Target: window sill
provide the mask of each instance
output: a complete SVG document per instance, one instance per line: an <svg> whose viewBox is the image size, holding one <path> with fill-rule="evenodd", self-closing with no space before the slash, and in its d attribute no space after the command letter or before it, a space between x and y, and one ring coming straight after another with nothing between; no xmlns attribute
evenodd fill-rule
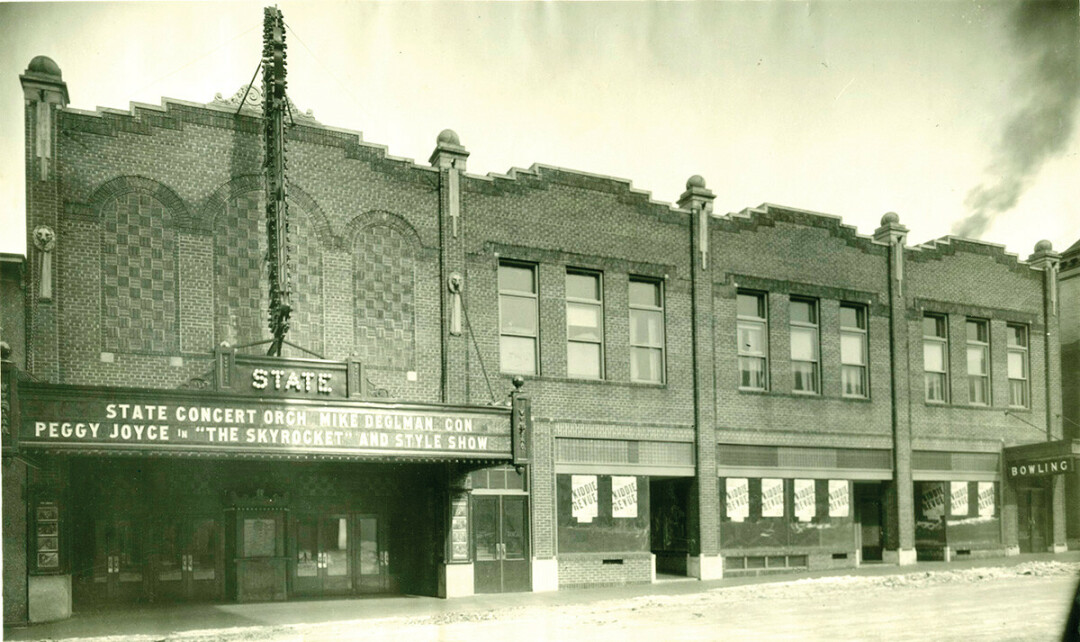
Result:
<svg viewBox="0 0 1080 642"><path fill-rule="evenodd" d="M858 403L871 403L872 399L865 397L849 397L838 395L823 395L811 393L806 393L792 392L788 393L765 390L737 388L738 394L798 399L803 400L821 400L838 401Z"/></svg>
<svg viewBox="0 0 1080 642"><path fill-rule="evenodd" d="M521 376L527 381L548 382L590 386L599 386L633 388L654 389L666 390L669 386L665 383L654 383L623 381L616 381L608 379L586 379L545 375L517 375L506 373L500 373L500 377L508 382L515 376Z"/></svg>
<svg viewBox="0 0 1080 642"><path fill-rule="evenodd" d="M978 412L1002 412L1010 410L1022 410L1017 408L997 406L962 404L953 404L941 402L934 402L926 401L925 406L929 407L962 410L966 410ZM1030 409L1021 409L1026 412L1030 412Z"/></svg>

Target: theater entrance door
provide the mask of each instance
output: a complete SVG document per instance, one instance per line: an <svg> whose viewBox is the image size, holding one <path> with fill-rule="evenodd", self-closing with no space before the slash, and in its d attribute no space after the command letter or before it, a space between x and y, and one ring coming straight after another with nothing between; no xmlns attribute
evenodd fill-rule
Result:
<svg viewBox="0 0 1080 642"><path fill-rule="evenodd" d="M293 521L291 538L293 567L292 592L298 595L329 595L347 593L353 589L349 547L349 520L346 514L298 515Z"/></svg>
<svg viewBox="0 0 1080 642"><path fill-rule="evenodd" d="M221 599L223 595L224 577L224 553L221 518L213 515L193 516L164 516L155 524L151 541L155 544L151 553L153 572L153 592L155 599L209 601Z"/></svg>
<svg viewBox="0 0 1080 642"><path fill-rule="evenodd" d="M474 546L474 589L476 593L489 593L527 591L531 589L527 527L527 495L482 495L474 494L472 498Z"/></svg>

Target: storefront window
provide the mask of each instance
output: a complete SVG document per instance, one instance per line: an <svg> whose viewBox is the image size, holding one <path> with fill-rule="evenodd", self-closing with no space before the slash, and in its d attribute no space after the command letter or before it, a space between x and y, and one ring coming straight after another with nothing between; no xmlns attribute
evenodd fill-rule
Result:
<svg viewBox="0 0 1080 642"><path fill-rule="evenodd" d="M761 478L720 478L721 525L720 532L722 549L796 547L803 548L824 547L846 550L853 549L855 545L849 480Z"/></svg>
<svg viewBox="0 0 1080 642"><path fill-rule="evenodd" d="M557 479L558 546L560 552L646 552L650 550L649 525L650 505L649 478L641 476L558 474Z"/></svg>

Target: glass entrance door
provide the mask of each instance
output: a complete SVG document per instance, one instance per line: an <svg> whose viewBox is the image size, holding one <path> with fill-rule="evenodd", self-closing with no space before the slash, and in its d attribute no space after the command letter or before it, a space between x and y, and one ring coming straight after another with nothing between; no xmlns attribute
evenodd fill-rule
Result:
<svg viewBox="0 0 1080 642"><path fill-rule="evenodd" d="M883 553L881 509L881 504L876 499L859 499L858 508L859 530L861 545L861 560L866 561L881 561Z"/></svg>
<svg viewBox="0 0 1080 642"><path fill-rule="evenodd" d="M294 520L292 541L293 545L293 592L300 594L318 595L348 592L352 589L352 577L350 572L348 519L345 515L327 514L323 515L301 515Z"/></svg>
<svg viewBox="0 0 1080 642"><path fill-rule="evenodd" d="M167 600L219 600L223 594L223 552L220 520L209 516L163 518L156 526L152 540L156 548L150 553L153 559L154 593L156 599Z"/></svg>
<svg viewBox="0 0 1080 642"><path fill-rule="evenodd" d="M531 590L527 530L527 497L523 495L473 495L474 576L475 580L474 590L479 593L526 591Z"/></svg>
<svg viewBox="0 0 1080 642"><path fill-rule="evenodd" d="M1022 553L1044 552L1048 550L1047 535L1048 530L1047 525L1046 494L1043 488L1020 488L1017 493L1018 523L1018 545Z"/></svg>
<svg viewBox="0 0 1080 642"><path fill-rule="evenodd" d="M93 520L93 565L90 578L89 597L94 600L117 601L136 601L145 595L144 576L146 560L137 520L132 517L114 518L99 518Z"/></svg>
<svg viewBox="0 0 1080 642"><path fill-rule="evenodd" d="M388 553L385 543L385 537L380 528L380 518L376 515L357 515L356 520L356 564L357 574L356 585L359 593L381 593L389 590L389 575L388 571L389 559Z"/></svg>

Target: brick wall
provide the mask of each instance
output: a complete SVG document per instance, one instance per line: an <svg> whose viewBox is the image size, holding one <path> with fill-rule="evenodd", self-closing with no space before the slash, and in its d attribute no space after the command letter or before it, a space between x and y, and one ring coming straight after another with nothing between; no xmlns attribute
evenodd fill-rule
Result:
<svg viewBox="0 0 1080 642"><path fill-rule="evenodd" d="M295 304L290 340L331 359L360 358L373 387L398 400L479 404L506 402L512 378L500 372L497 268L500 258L532 263L538 274L539 373L526 382L537 424L537 460L532 473L534 551L538 557L553 556L554 437L695 442L699 463L727 444L891 449L894 414L910 406L915 444L922 449L997 452L1002 442L1036 441L1036 431L1003 412L1007 408L1006 323L1029 324L1031 408L1015 414L1040 427L1053 417L1055 400L1045 394L1058 383L1057 324L1045 315L1041 272L986 244L957 241L908 249L900 322L907 337L910 393L891 403L889 249L827 215L769 205L732 216L708 218L709 267L697 270L695 223L689 210L654 201L625 181L541 166L500 176L462 176L460 183L460 220L450 224L450 169L422 167L347 133L305 124L290 128L288 145ZM28 179L28 230L45 223L57 230L54 300L32 303L30 369L41 378L65 383L170 388L209 372L213 347L267 338L261 140L258 119L194 105L170 103L163 109L136 107L132 113L60 111L56 158L65 171L46 181ZM598 382L568 378L565 275L568 267L599 271L603 283L604 375ZM633 276L657 279L664 292L664 382L650 385L630 381L629 281ZM768 293L769 387L764 393L738 390L736 295L741 287ZM791 297L811 297L819 307L821 395L793 393L789 317ZM925 309L950 315L953 404L932 407L922 400L921 316ZM867 306L869 395L863 400L841 395L839 315L843 301ZM993 403L987 410L966 405L964 316L990 319ZM642 560L604 565L594 558L560 558L561 585L639 581ZM463 271L466 326L460 338L448 333L448 274ZM717 506L700 498L717 496L712 466L691 509L704 528L715 529ZM27 133L32 131L37 111L27 110Z"/></svg>
<svg viewBox="0 0 1080 642"><path fill-rule="evenodd" d="M210 368L206 360L218 343L242 344L267 339L261 141L255 119L223 117L222 112L171 103L164 113L137 107L133 114L61 112L60 157L66 169L59 191L62 206L46 191L28 207L28 224L57 224L56 298L34 310L39 373L47 375L52 367L64 383L174 387ZM329 358L344 359L356 353L367 365L370 382L391 397L422 401L438 401L441 373L439 329L441 314L436 266L430 260L438 243L434 170L387 158L383 149L360 143L356 135L298 126L290 131L289 166L294 305L290 341ZM368 283L393 284L385 293ZM56 341L56 366L47 346Z"/></svg>
<svg viewBox="0 0 1080 642"><path fill-rule="evenodd" d="M913 449L1000 452L1001 442L1022 443L1045 440L1047 392L1045 335L1048 329L1043 312L1043 271L1029 268L996 246L955 240L951 243L913 248L907 251L906 287L907 323L910 351L909 355ZM922 316L929 312L948 315L950 401L946 404L926 403L923 376ZM969 318L987 319L990 324L991 403L984 407L970 406L968 396L965 322ZM1031 400L1028 409L1009 408L1009 386L1007 366L1007 323L1025 324L1029 332L1029 384Z"/></svg>
<svg viewBox="0 0 1080 642"><path fill-rule="evenodd" d="M587 588L645 583L651 583L653 559L650 554L601 554L563 554L559 556L558 567L558 580L560 589L571 588Z"/></svg>
<svg viewBox="0 0 1080 642"><path fill-rule="evenodd" d="M891 417L887 266L886 248L856 235L854 229L840 224L836 218L772 206L747 212L747 218L733 217L715 222L712 237L714 296L716 397L718 440L723 443L881 448L891 447ZM738 351L736 329L736 295L741 287L768 294L768 391L739 391ZM790 355L789 304L792 295L815 299L819 310L820 359L819 363L821 395L794 394ZM840 364L839 306L843 302L865 305L868 313L867 352L869 395L864 399L844 398L841 393Z"/></svg>

